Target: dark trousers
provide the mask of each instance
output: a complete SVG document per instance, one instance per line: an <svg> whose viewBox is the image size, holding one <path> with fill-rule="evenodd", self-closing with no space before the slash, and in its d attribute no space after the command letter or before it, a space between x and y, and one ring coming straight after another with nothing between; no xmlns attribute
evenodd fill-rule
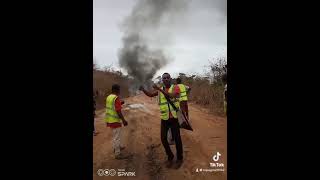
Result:
<svg viewBox="0 0 320 180"><path fill-rule="evenodd" d="M183 159L183 151L182 142L180 134L180 130L179 126L178 119L171 118L167 120L161 120L161 140L166 153L168 157L168 159L172 159L174 156L170 148L170 146L167 139L167 134L170 127L171 129L172 135L174 139L176 146L176 152L178 161Z"/></svg>

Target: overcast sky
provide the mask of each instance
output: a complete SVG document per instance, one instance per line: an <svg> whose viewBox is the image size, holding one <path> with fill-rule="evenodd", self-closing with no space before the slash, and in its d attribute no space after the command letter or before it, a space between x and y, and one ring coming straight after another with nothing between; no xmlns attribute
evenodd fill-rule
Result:
<svg viewBox="0 0 320 180"><path fill-rule="evenodd" d="M174 27L170 27L172 38L170 45L165 49L174 60L158 71L155 77L165 72L169 72L172 76L176 76L180 72L188 74L202 74L209 63L208 60L217 57L226 56L227 50L227 17L226 0L190 0L189 6L183 21ZM116 69L120 69L118 61L118 52L122 45L121 39L123 35L120 29L120 25L123 21L130 13L137 0L93 0L94 7L93 12L93 57L100 68L101 67L112 65ZM125 69L121 70L125 73Z"/></svg>

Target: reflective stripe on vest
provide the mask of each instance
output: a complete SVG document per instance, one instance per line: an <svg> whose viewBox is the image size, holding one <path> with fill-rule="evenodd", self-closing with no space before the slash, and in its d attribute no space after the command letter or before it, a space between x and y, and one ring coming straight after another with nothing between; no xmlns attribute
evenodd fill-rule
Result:
<svg viewBox="0 0 320 180"><path fill-rule="evenodd" d="M177 118L177 113L166 99L163 93L159 92L159 97L158 95L159 100L159 104L161 116L162 121L163 120L168 120L169 118L169 107L171 112L171 113L174 118ZM179 107L179 101L177 99L173 98L171 99L170 99L174 104L178 109ZM171 86L168 91L168 93L172 93L173 91L174 85L171 85ZM161 87L162 89L164 88L162 87Z"/></svg>
<svg viewBox="0 0 320 180"><path fill-rule="evenodd" d="M114 95L115 94L110 94L106 99L106 111L105 122L110 123L120 122L120 118L119 118L118 114L115 109L115 101L118 96Z"/></svg>
<svg viewBox="0 0 320 180"><path fill-rule="evenodd" d="M185 85L181 84L178 84L178 85L180 89L180 96L179 101L187 101L188 100L187 95L186 89Z"/></svg>

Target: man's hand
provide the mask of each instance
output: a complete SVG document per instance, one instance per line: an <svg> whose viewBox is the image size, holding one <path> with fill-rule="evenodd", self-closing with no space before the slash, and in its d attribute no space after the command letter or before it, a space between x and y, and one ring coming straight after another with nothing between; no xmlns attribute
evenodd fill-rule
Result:
<svg viewBox="0 0 320 180"><path fill-rule="evenodd" d="M152 87L157 90L160 90L160 86L159 88L155 83Z"/></svg>
<svg viewBox="0 0 320 180"><path fill-rule="evenodd" d="M128 125L128 122L126 120L122 120L123 125L126 126Z"/></svg>
<svg viewBox="0 0 320 180"><path fill-rule="evenodd" d="M141 85L139 88L140 91L143 91L144 89L143 85L142 87Z"/></svg>
<svg viewBox="0 0 320 180"><path fill-rule="evenodd" d="M144 92L144 94L150 97L153 97L158 96L158 91L155 91L151 92L147 90L145 90L143 86L140 86L139 89L140 90Z"/></svg>
<svg viewBox="0 0 320 180"><path fill-rule="evenodd" d="M121 105L123 105L125 103L122 99L121 101Z"/></svg>

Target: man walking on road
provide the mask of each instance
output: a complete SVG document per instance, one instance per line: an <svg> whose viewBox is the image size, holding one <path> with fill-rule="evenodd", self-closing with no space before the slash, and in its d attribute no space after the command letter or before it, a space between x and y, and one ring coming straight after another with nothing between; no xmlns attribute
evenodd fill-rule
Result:
<svg viewBox="0 0 320 180"><path fill-rule="evenodd" d="M121 134L121 127L122 125L120 121L121 119L124 126L127 126L127 122L122 114L121 110L121 106L122 102L119 97L120 93L120 86L116 84L115 83L112 87L112 92L106 99L106 115L105 119L106 125L112 129L112 144L116 159L125 159L128 157L124 155L120 152L125 148L121 146L120 136Z"/></svg>
<svg viewBox="0 0 320 180"><path fill-rule="evenodd" d="M189 119L188 108L188 97L187 97L191 90L191 88L190 87L183 84L182 85L182 81L181 78L177 78L176 80L178 87L179 85L180 91L180 95L179 99L180 105L181 110L184 112L188 119Z"/></svg>
<svg viewBox="0 0 320 180"><path fill-rule="evenodd" d="M165 86L159 87L156 84L152 87L157 91L150 92L146 90L141 86L140 88L147 96L152 97L158 96L161 116L161 141L165 150L167 157L166 165L169 169L173 164L174 155L171 150L167 138L167 134L170 127L172 134L175 141L176 146L176 150L177 160L174 168L178 169L182 165L183 161L183 151L182 142L180 134L180 129L177 117L177 113L171 105L167 100L166 97L172 101L177 108L179 108L179 101L176 99L179 98L180 92L179 86L171 84L171 78L169 73L164 73L162 76L162 81Z"/></svg>

